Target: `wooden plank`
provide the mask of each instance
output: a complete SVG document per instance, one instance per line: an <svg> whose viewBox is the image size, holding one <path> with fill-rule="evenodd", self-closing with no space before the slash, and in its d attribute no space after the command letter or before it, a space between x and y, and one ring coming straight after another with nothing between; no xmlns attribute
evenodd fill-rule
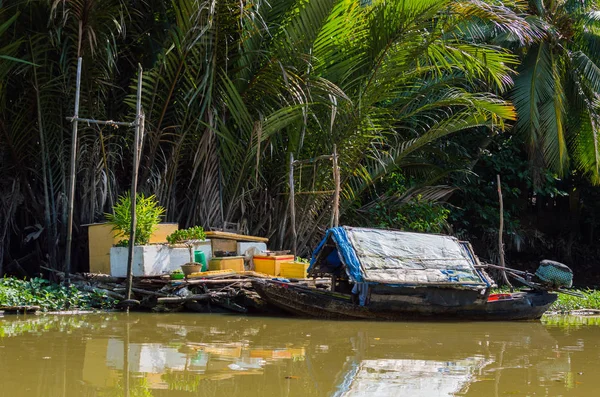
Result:
<svg viewBox="0 0 600 397"><path fill-rule="evenodd" d="M40 310L40 306L32 305L19 305L15 306L0 306L0 311L2 311L8 313L32 312L36 312Z"/></svg>
<svg viewBox="0 0 600 397"><path fill-rule="evenodd" d="M210 231L205 233L207 238L211 239L215 238L216 239L224 239L240 241L265 242L268 242L268 238L253 236L244 235L233 233L217 231Z"/></svg>
<svg viewBox="0 0 600 397"><path fill-rule="evenodd" d="M237 253L237 241L229 239L211 238L210 241L211 243L212 253L215 257L218 251L232 252Z"/></svg>
<svg viewBox="0 0 600 397"><path fill-rule="evenodd" d="M202 284L209 285L224 284L245 283L245 282L249 283L253 280L246 278L238 278L236 279L197 279L187 280L187 284L192 285Z"/></svg>

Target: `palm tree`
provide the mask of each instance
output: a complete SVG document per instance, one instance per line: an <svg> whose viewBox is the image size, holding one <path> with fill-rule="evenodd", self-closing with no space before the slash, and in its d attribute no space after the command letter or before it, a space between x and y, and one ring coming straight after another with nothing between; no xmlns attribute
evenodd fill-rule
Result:
<svg viewBox="0 0 600 397"><path fill-rule="evenodd" d="M271 244L289 247L287 213L287 165L290 152L303 159L329 154L336 143L342 168L342 211L353 211L357 197L385 174L405 166L428 175L435 167L420 164L424 153L430 153L445 136L474 128L503 128L505 121L516 118L513 107L498 95L510 86L515 57L498 47L473 38L465 23L471 20L490 25L497 31L526 40L533 33L529 24L505 6L473 0L436 0L374 1L365 6L361 0L217 0L130 1L58 0L18 3L19 18L5 41L21 40L20 57L39 66L21 65L2 88L8 99L1 104L0 155L11 160L0 164L0 197L28 216L17 217L13 206L4 219L20 238L28 227L48 243L43 252L57 252L63 239L65 184L70 132L66 117L72 114L76 57L84 56L81 114L106 120L132 117L135 90L130 88L138 61L145 67L143 105L146 122L139 191L155 195L167 210L166 218L182 225L221 226L224 221L240 222L247 232L271 237ZM128 188L132 134L128 131L82 126L78 163L76 225L100 220L116 197ZM308 247L320 228L327 226L331 198L325 195L303 195L298 199L300 247ZM309 167L298 174L297 191L331 190L330 169Z"/></svg>
<svg viewBox="0 0 600 397"><path fill-rule="evenodd" d="M344 33L323 48L317 47L313 52L315 59L324 61L315 65L315 71L340 88L347 99L328 105L334 111L325 113L320 124L331 128L321 128L318 153L330 152L332 143L336 143L341 153L343 188L342 213L354 213L359 199L376 181L400 168L408 172L416 172L431 184L445 172L425 160L423 154L434 152L438 143L451 134L476 128L504 128L504 122L515 118L513 107L492 92L502 93L511 85L511 68L517 60L504 50L467 36L463 26L472 20L493 25L499 30L527 40L531 34L529 25L505 7L490 5L485 9L480 2L415 1L411 2L376 2L363 9L347 2L337 6L347 8L333 13L328 25L323 31L327 33L336 25L345 25ZM316 228L323 225L322 215L328 203L310 196L315 210L302 212L309 222L300 226L301 246L316 235Z"/></svg>
<svg viewBox="0 0 600 397"><path fill-rule="evenodd" d="M537 40L529 44L514 46L515 51L521 54L522 60L511 96L518 113L517 131L526 135L531 159L536 167L550 167L560 176L564 176L570 169L579 170L589 176L594 183L600 183L600 159L598 141L598 97L600 93L600 57L598 52L600 40L600 12L597 1L583 0L573 0L553 1L528 1L524 17L537 32Z"/></svg>

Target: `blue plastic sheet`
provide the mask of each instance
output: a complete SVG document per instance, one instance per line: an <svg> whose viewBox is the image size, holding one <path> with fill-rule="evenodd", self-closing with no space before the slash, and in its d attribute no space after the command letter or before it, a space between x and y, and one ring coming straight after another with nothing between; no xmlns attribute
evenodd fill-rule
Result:
<svg viewBox="0 0 600 397"><path fill-rule="evenodd" d="M348 238L346 231L343 227L338 227L327 230L326 235L314 251L309 268L309 272L314 266L319 253L329 239L333 240L337 247L337 253L341 260L339 263L340 267L342 263L346 265L346 271L351 281L356 282L364 282L360 262ZM334 263L330 263L327 259L328 263L320 266L322 271L328 271L328 268Z"/></svg>

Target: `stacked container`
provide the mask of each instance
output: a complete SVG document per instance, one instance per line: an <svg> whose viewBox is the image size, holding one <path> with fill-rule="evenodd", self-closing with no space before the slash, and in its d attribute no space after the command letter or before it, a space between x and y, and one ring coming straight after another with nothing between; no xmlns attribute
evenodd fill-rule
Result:
<svg viewBox="0 0 600 397"><path fill-rule="evenodd" d="M294 255L275 255L269 256L261 255L257 255L253 257L255 269L256 272L263 273L274 276L281 276L281 264L285 263L294 262Z"/></svg>

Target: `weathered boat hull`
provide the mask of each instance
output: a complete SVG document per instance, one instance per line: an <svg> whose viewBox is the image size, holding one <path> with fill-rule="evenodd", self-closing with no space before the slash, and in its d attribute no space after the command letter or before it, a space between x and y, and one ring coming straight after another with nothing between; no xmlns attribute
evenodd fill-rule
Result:
<svg viewBox="0 0 600 397"><path fill-rule="evenodd" d="M415 288L400 288L397 294L372 295L370 305L360 306L352 302L350 295L299 286L273 280L257 280L252 283L254 288L266 302L295 315L327 319L339 319L386 320L391 321L414 320L436 321L441 320L500 321L529 320L538 320L556 299L558 295L545 292L514 293L511 299L488 302L487 297L473 291L465 291L449 289Z"/></svg>

